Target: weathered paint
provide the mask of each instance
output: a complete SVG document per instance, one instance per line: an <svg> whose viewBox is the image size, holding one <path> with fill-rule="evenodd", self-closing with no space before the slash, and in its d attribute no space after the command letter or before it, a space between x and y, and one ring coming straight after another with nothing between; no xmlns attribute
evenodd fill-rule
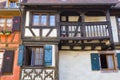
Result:
<svg viewBox="0 0 120 80"><path fill-rule="evenodd" d="M2 75L0 76L0 80L19 80L19 75L20 77L19 73L20 75L20 68L21 67L17 66L18 52L18 48L17 50L15 50L14 63L13 70L13 74L9 75ZM9 67L9 66L8 65L8 67Z"/></svg>
<svg viewBox="0 0 120 80"><path fill-rule="evenodd" d="M103 71L105 72L101 71L92 71L91 66L91 61L90 54L93 53L100 53L97 51L59 51L59 62L60 60L59 65L59 77L60 79L58 80L120 80L120 72L119 70L115 71L105 71L107 72ZM120 52L120 50L118 51L114 51L116 52Z"/></svg>

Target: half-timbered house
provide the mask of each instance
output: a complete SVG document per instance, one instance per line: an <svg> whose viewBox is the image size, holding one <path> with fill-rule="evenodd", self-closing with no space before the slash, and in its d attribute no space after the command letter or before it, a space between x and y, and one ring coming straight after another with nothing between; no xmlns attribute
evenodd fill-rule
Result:
<svg viewBox="0 0 120 80"><path fill-rule="evenodd" d="M18 64L21 68L20 76L20 80L97 80L119 80L120 78L120 70L119 72L120 66L120 11L120 7L118 1L119 0L25 0L19 5L21 5L22 17L22 24L21 35L22 43L19 48L19 53Z"/></svg>
<svg viewBox="0 0 120 80"><path fill-rule="evenodd" d="M0 80L18 80L19 78L20 67L18 66L17 65L18 49L20 42L20 15L19 6L16 4L19 3L19 0L0 0Z"/></svg>

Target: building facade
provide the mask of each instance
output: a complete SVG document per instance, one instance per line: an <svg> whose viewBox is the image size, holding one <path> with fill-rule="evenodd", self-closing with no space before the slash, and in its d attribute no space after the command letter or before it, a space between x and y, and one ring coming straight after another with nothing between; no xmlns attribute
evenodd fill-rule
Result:
<svg viewBox="0 0 120 80"><path fill-rule="evenodd" d="M19 0L0 0L0 80L19 80L20 68L21 67L17 66L18 54L18 49L20 42L21 44L20 35L21 37L20 32L20 27L21 21L20 23L21 18L20 20L20 15L19 6L16 4L20 2Z"/></svg>
<svg viewBox="0 0 120 80"><path fill-rule="evenodd" d="M16 15L17 21L13 19L13 28L7 29L7 27L3 28L3 21L1 20L1 47L1 54L4 54L3 60L1 64L2 68L1 69L1 79L4 80L42 80L97 80L119 80L120 78L120 40L120 1L116 0L78 0L24 0L20 1L20 7L18 11L18 8L16 14L14 8L10 9L5 8L0 11L4 13L9 17L11 15L15 17ZM10 73L3 69L6 68L4 58L8 60L11 57L5 57L7 53L13 53L13 49L15 52L14 65L12 77L11 77ZM21 31L21 39L20 36L20 31L19 33L20 25L16 23L20 23L20 19L18 17L21 13L22 24ZM15 5L9 3L9 1L5 3L12 7ZM6 29L11 33L8 35L6 35ZM18 36L14 36L14 40L11 36L17 34L18 32ZM14 26L14 20L17 25ZM5 23L9 24L9 22L6 21ZM12 40L13 41L15 45L12 44ZM13 10L11 14L9 12ZM1 13L1 16L5 15ZM17 44L16 41L20 41ZM10 44L9 42L10 39ZM14 62L9 62L12 63Z"/></svg>
<svg viewBox="0 0 120 80"><path fill-rule="evenodd" d="M119 80L120 78L120 71L119 73L120 65L120 49L119 18L120 13L119 10L119 4L117 0L115 1L111 0L101 0L97 1L93 0L88 1L86 0L50 0L52 1L44 0L39 0L41 1L35 0L27 0L21 3L21 8L23 11L22 17L24 21L23 20L22 31L22 44L20 48L21 49L21 53L19 53L20 57L19 62L20 67L21 65L21 73L20 80L75 80L110 80Z"/></svg>

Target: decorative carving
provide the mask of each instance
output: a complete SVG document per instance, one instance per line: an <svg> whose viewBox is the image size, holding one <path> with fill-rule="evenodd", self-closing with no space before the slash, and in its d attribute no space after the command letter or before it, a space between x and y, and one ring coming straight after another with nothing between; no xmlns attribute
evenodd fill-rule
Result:
<svg viewBox="0 0 120 80"><path fill-rule="evenodd" d="M36 68L38 67L34 68L36 67L32 68L33 67L29 68L22 68L21 75L21 76L20 80L55 80L55 72L54 68Z"/></svg>

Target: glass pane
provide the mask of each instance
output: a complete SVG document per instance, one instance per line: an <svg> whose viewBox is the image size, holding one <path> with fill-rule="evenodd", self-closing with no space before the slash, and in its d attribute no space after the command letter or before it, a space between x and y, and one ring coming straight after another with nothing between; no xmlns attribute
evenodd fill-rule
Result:
<svg viewBox="0 0 120 80"><path fill-rule="evenodd" d="M43 50L44 49L40 48L40 55L39 64L42 65L43 63Z"/></svg>
<svg viewBox="0 0 120 80"><path fill-rule="evenodd" d="M7 27L12 27L12 19L7 19Z"/></svg>
<svg viewBox="0 0 120 80"><path fill-rule="evenodd" d="M118 18L119 23L120 22L120 18Z"/></svg>
<svg viewBox="0 0 120 80"><path fill-rule="evenodd" d="M33 25L39 25L39 21L40 21L39 15L33 15Z"/></svg>
<svg viewBox="0 0 120 80"><path fill-rule="evenodd" d="M12 19L7 19L7 23L12 23Z"/></svg>
<svg viewBox="0 0 120 80"><path fill-rule="evenodd" d="M114 69L114 63L113 56L112 55L109 55L107 56L108 66L109 69Z"/></svg>
<svg viewBox="0 0 120 80"><path fill-rule="evenodd" d="M47 24L47 16L46 15L42 15L41 18L41 25L46 26Z"/></svg>
<svg viewBox="0 0 120 80"><path fill-rule="evenodd" d="M0 19L0 27L4 27L5 25L5 19Z"/></svg>
<svg viewBox="0 0 120 80"><path fill-rule="evenodd" d="M50 26L55 26L55 17L56 16L52 15L50 17Z"/></svg>
<svg viewBox="0 0 120 80"><path fill-rule="evenodd" d="M35 53L35 65L39 65L39 61L38 63L39 57L39 48L36 48Z"/></svg>
<svg viewBox="0 0 120 80"><path fill-rule="evenodd" d="M0 19L0 23L5 23L5 19Z"/></svg>

